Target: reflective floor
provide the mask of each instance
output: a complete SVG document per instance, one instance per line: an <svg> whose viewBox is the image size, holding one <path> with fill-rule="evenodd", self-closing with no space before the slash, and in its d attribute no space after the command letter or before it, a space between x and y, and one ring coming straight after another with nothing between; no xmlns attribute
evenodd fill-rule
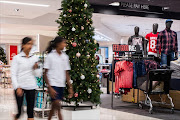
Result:
<svg viewBox="0 0 180 120"><path fill-rule="evenodd" d="M100 107L100 120L164 120L165 118L161 119L154 116L158 116L160 114L156 114L152 116L142 115L136 114L136 109L127 108L125 109L129 109L130 112L129 112L121 110L114 110L103 107ZM9 89L0 88L0 120L13 120L13 114L17 113L16 112L16 108L15 99L13 93L13 89L9 88ZM21 118L20 120L25 120L27 119L27 115L24 113ZM107 98L106 98L106 94L104 94L103 96L102 94L102 99L109 99ZM47 119L35 118L35 120L45 120ZM179 116L179 120L180 120L180 116L179 115L175 114L175 115L177 119L178 120L178 116ZM140 110L142 111L140 112L148 112L146 111ZM53 118L53 120L57 120L57 118ZM170 115L165 114L165 116L169 116ZM89 118L87 118L87 120L92 120ZM137 113L141 111L137 110ZM170 120L176 120L175 118L173 119ZM102 100L103 103L104 100ZM135 111L133 112L130 111ZM107 104L109 104L108 102ZM168 117L167 118L169 119Z"/></svg>

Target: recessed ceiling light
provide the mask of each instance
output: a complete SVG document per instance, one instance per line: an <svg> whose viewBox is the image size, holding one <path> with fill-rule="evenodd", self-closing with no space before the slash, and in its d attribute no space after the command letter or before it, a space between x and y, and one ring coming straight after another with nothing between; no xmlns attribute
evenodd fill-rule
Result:
<svg viewBox="0 0 180 120"><path fill-rule="evenodd" d="M129 26L137 26L133 24L129 24L131 25L126 25Z"/></svg>
<svg viewBox="0 0 180 120"><path fill-rule="evenodd" d="M14 9L14 11L18 12L20 9Z"/></svg>
<svg viewBox="0 0 180 120"><path fill-rule="evenodd" d="M121 4L118 2L114 2L108 5L115 6L119 6Z"/></svg>
<svg viewBox="0 0 180 120"><path fill-rule="evenodd" d="M25 5L34 6L45 7L49 7L50 5L39 4L27 3L20 2L6 1L0 1L0 3L5 3L12 4Z"/></svg>
<svg viewBox="0 0 180 120"><path fill-rule="evenodd" d="M163 7L163 10L169 10L171 8L169 7Z"/></svg>

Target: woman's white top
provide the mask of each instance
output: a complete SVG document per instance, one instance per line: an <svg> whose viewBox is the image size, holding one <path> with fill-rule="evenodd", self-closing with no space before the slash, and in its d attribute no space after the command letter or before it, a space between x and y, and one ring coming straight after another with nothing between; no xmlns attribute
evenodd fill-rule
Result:
<svg viewBox="0 0 180 120"><path fill-rule="evenodd" d="M67 54L63 52L62 53L61 55L58 54L56 50L53 50L52 52L48 54L46 60L45 58L44 68L47 69L48 69L47 78L48 76L49 84L52 86L60 87L64 87L66 86L65 82L66 84L66 71L71 69L70 66L69 62L69 58Z"/></svg>
<svg viewBox="0 0 180 120"><path fill-rule="evenodd" d="M37 84L36 79L34 73L33 67L36 62L38 62L38 57L34 55L30 54L28 58L26 56L24 52L21 52L21 53L13 57L13 59L11 67L11 76L12 82L14 89L21 88L26 90L30 90L35 89L37 88Z"/></svg>

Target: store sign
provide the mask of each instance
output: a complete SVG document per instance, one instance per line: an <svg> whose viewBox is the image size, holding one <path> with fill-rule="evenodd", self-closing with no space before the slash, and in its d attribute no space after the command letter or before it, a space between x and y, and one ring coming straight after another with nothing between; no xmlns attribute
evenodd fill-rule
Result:
<svg viewBox="0 0 180 120"><path fill-rule="evenodd" d="M113 47L113 52L118 52L125 51L129 51L129 45L123 45L117 44L113 44L112 49Z"/></svg>
<svg viewBox="0 0 180 120"><path fill-rule="evenodd" d="M119 9L121 10L132 11L147 12L155 12L162 13L163 12L163 8L158 6L154 6L143 4L134 3L124 2L120 2Z"/></svg>
<svg viewBox="0 0 180 120"><path fill-rule="evenodd" d="M114 44L112 45L113 51L114 52L127 52L132 51L130 52L136 51L136 47L131 45L124 45L118 44Z"/></svg>
<svg viewBox="0 0 180 120"><path fill-rule="evenodd" d="M15 45L10 45L10 60L13 60L13 57L17 55L18 47Z"/></svg>

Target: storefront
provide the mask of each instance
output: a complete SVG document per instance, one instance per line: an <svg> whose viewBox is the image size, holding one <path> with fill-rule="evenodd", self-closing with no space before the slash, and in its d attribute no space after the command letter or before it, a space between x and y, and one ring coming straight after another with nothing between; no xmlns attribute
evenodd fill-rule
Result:
<svg viewBox="0 0 180 120"><path fill-rule="evenodd" d="M135 2L131 0L129 2L119 1L121 2L99 1L89 0L91 7L94 11L92 18L84 16L80 21L86 23L83 25L78 21L82 14L77 16L76 21L72 22L72 28L68 28L65 19L68 21L72 17L77 15L72 12L78 9L68 10L66 14L62 14L64 9L59 7L60 3L56 1L51 2L49 9L42 8L43 13L36 8L25 8L19 5L20 10L14 9L12 13L17 17L4 17L0 18L0 22L2 31L0 34L0 47L4 57L7 61L7 64L0 61L0 88L4 91L13 91L10 69L12 63L13 57L20 53L22 48L21 41L24 37L28 36L32 38L34 43L33 47L31 51L34 55L38 56L42 66L47 56L46 50L51 40L51 44L57 34L61 35L68 34L63 38L67 38L67 48L63 51L66 51L70 58L70 64L72 69L71 82L74 86L74 98L70 103L66 102L70 99L64 98L62 105L66 119L70 113L73 120L73 114L76 118L83 119L87 116L95 118L91 120L100 120L100 115L103 120L110 119L104 114L108 114L121 111L131 111L130 105L138 113L132 113L137 115L144 116L141 114L152 117L149 113L154 113L154 108L158 107L153 103L161 104L161 108L167 108L173 114L174 118L179 117L178 115L180 108L179 99L180 101L180 27L180 9L175 4L180 5L179 1L173 4L171 0L164 3L159 1L155 2L151 0ZM48 87L45 82L43 74L40 76L36 77L38 89L36 89L36 96L34 112L36 117L48 117L51 106L51 98L47 91ZM173 52L173 56L177 60L167 60L171 65L164 66L162 60L163 50L166 51L168 49L173 50L166 53ZM162 116L158 117L159 112L152 116L155 118L165 119L164 112ZM99 88L103 93L100 97L101 104L98 107L99 101L98 97L99 93ZM111 111L101 115L101 109L110 109ZM161 32L169 26L170 30L165 33ZM83 10L87 10L88 4L83 4ZM59 17L63 21L54 22ZM4 7L12 7L4 4L3 2ZM88 100L95 103L86 103ZM35 15L29 10L32 9ZM175 52L179 53L175 57ZM0 110L2 104L0 100ZM110 115L113 119L114 114ZM172 29L174 32L168 32ZM172 23L170 27L168 23ZM170 38L172 40L167 43ZM80 116L78 112L82 112ZM26 101L23 106L26 106ZM22 14L24 18L20 17ZM36 0L42 2L42 0ZM73 24L77 22L77 25ZM65 109L70 108L70 110Z"/></svg>

